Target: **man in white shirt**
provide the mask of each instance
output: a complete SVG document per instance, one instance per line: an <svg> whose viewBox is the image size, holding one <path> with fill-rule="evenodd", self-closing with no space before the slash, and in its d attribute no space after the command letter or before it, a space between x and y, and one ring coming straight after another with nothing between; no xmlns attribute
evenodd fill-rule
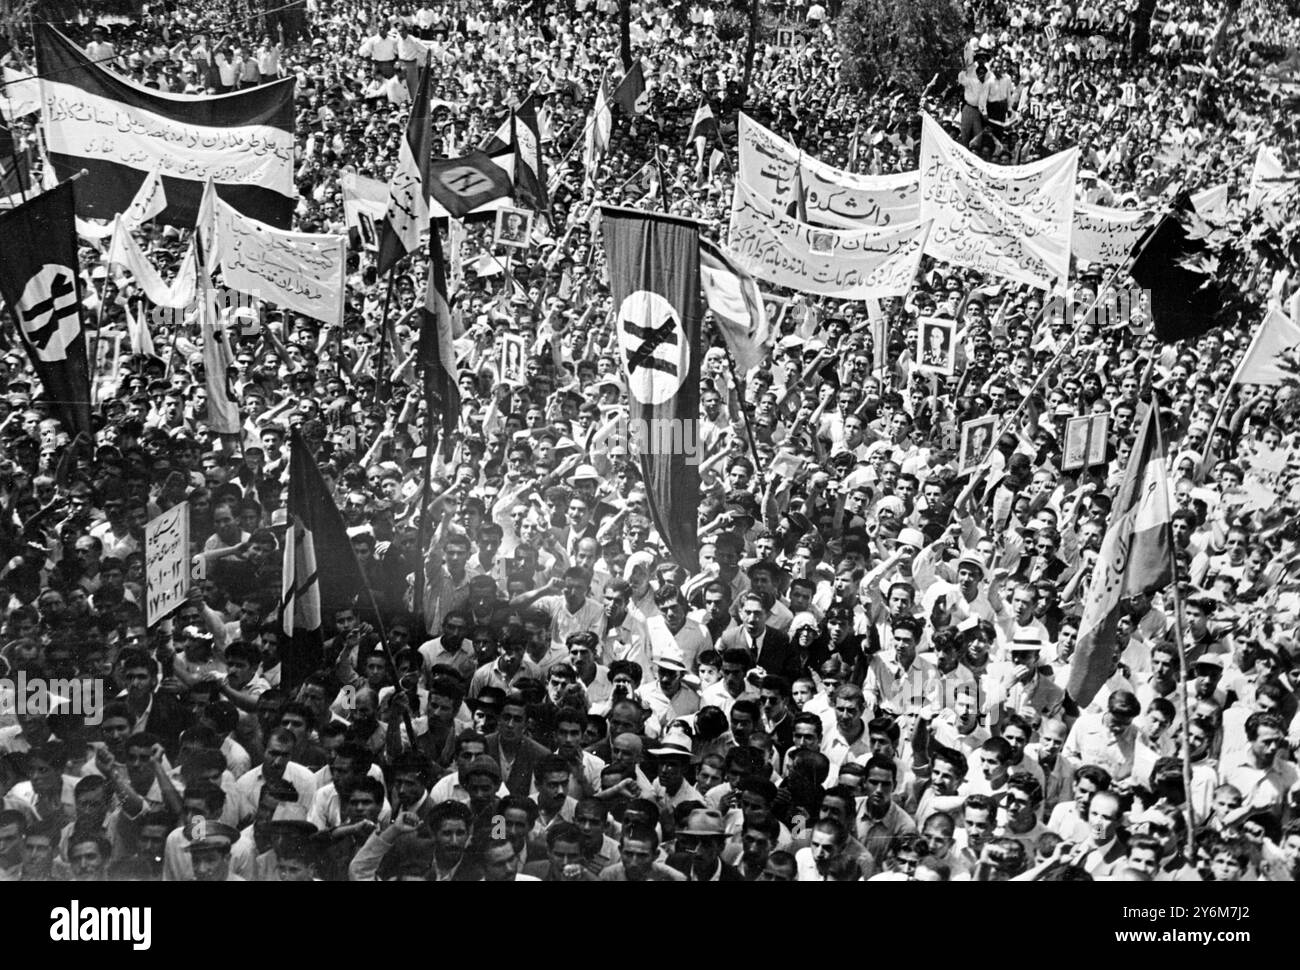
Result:
<svg viewBox="0 0 1300 970"><path fill-rule="evenodd" d="M385 30L383 26L377 24L370 35L363 41L358 51L359 55L370 60L376 75L385 78L391 78L395 71L397 51L396 41Z"/></svg>
<svg viewBox="0 0 1300 970"><path fill-rule="evenodd" d="M257 810L261 790L266 782L283 779L293 785L298 795L297 801L308 811L312 808L315 791L314 773L304 766L290 760L297 741L291 731L279 727L271 733L266 747L262 764L244 774L235 784L240 801L240 819L252 818Z"/></svg>

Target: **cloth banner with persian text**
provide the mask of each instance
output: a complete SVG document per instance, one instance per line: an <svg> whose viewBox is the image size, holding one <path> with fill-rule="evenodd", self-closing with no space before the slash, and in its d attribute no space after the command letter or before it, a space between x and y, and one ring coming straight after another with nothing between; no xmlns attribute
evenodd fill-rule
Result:
<svg viewBox="0 0 1300 970"><path fill-rule="evenodd" d="M342 325L346 271L346 235L310 234L279 230L244 215L218 197L215 201L215 229L213 253L208 256L209 265L220 265L227 287L328 323Z"/></svg>
<svg viewBox="0 0 1300 970"><path fill-rule="evenodd" d="M921 219L919 173L912 172L878 176L859 175L839 169L801 153L795 145L741 113L738 128L739 152L739 179L769 201L785 210L794 200L797 169L804 188L807 219L814 224L851 229L871 226L894 226L917 222Z"/></svg>
<svg viewBox="0 0 1300 970"><path fill-rule="evenodd" d="M1075 258L1108 266L1119 265L1126 260L1133 247L1153 221L1153 213L1147 210L1118 209L1076 202L1075 206L1072 250Z"/></svg>
<svg viewBox="0 0 1300 970"><path fill-rule="evenodd" d="M846 230L815 227L798 222L741 181L735 182L728 245L738 264L757 279L803 292L849 299L880 298L905 295L913 284L930 227L929 222L906 224L893 227Z"/></svg>
<svg viewBox="0 0 1300 970"><path fill-rule="evenodd" d="M940 260L1048 290L1068 275L1074 208L1074 186L1079 156L1077 147L1027 165L1003 166L985 162L950 138L932 117L923 114L921 149L921 215L934 222L926 247L926 254Z"/></svg>

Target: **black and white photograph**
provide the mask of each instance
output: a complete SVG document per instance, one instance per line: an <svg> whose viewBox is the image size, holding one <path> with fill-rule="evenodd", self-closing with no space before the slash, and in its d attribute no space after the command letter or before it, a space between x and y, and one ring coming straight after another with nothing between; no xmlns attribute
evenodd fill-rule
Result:
<svg viewBox="0 0 1300 970"><path fill-rule="evenodd" d="M812 230L809 237L809 248L812 253L830 255L834 253L835 247L835 238L834 233Z"/></svg>
<svg viewBox="0 0 1300 970"><path fill-rule="evenodd" d="M525 210L509 208L502 208L496 211L494 245L517 249L527 249L531 244L530 239L533 213Z"/></svg>
<svg viewBox="0 0 1300 970"><path fill-rule="evenodd" d="M915 355L916 368L921 372L948 376L954 374L956 346L956 320L937 317L921 317L918 322Z"/></svg>
<svg viewBox="0 0 1300 970"><path fill-rule="evenodd" d="M1040 961L1287 963L1297 948L1286 893L1228 886L1300 878L1300 8L1295 0L731 3L269 2L11 2L0 7L0 866L9 964L138 960L348 967L415 959L543 961L546 919L582 936L579 963L653 957L721 962L816 962L922 940L920 961ZM1021 882L1053 886L972 897L864 890L843 930L825 906L771 910L712 885L697 913L667 904L618 924L607 908L511 910L450 883Z"/></svg>
<svg viewBox="0 0 1300 970"><path fill-rule="evenodd" d="M1062 453L1062 470L1068 470L1101 466L1106 460L1109 435L1110 414L1090 414L1071 418L1065 423L1064 442Z"/></svg>
<svg viewBox="0 0 1300 970"><path fill-rule="evenodd" d="M993 443L993 436L997 429L997 418L992 415L965 422L961 427L959 474L965 475L974 472L989 458Z"/></svg>

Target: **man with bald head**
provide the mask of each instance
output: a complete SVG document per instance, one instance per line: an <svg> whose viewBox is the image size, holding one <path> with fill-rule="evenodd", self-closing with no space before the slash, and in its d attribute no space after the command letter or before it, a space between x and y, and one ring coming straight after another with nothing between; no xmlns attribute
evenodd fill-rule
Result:
<svg viewBox="0 0 1300 970"><path fill-rule="evenodd" d="M610 574L598 568L598 564L600 560L600 544L594 537L584 537L576 542L573 560L574 564L588 571L592 578L588 594L591 599L598 601L603 600L605 587L611 580Z"/></svg>
<svg viewBox="0 0 1300 970"><path fill-rule="evenodd" d="M1065 722L1056 718L1047 718L1039 725L1039 740L1026 746L1025 757L1037 764L1042 773L1043 783L1043 816L1048 817L1057 803L1072 800L1075 764L1062 752L1070 731Z"/></svg>
<svg viewBox="0 0 1300 970"><path fill-rule="evenodd" d="M1089 803L1087 825L1090 836L1071 853L1071 862L1082 867L1096 880L1111 878L1125 866L1126 848L1120 837L1122 810L1121 800L1115 792L1107 790L1095 793Z"/></svg>

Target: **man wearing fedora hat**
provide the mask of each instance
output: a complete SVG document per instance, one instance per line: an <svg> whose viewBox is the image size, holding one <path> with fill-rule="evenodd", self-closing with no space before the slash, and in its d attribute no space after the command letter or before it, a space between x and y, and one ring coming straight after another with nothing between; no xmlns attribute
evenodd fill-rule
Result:
<svg viewBox="0 0 1300 970"><path fill-rule="evenodd" d="M642 687L639 692L642 702L650 707L651 714L645 725L648 733L662 734L673 720L695 714L701 706L700 694L692 687L684 682L689 672L677 649L669 648L656 657L654 664L656 679ZM658 618L652 618L650 622L654 623Z"/></svg>
<svg viewBox="0 0 1300 970"><path fill-rule="evenodd" d="M685 875L688 881L744 881L743 876L734 867L723 862L721 857L727 838L723 816L715 809L697 809L690 812L685 825L677 831L676 851L668 857L667 864Z"/></svg>
<svg viewBox="0 0 1300 970"><path fill-rule="evenodd" d="M681 804L689 802L704 802L703 797L696 788L685 779L685 771L692 761L693 747L691 739L682 729L669 730L657 746L649 751L658 769L658 776L652 784L652 796L662 808L671 811Z"/></svg>

